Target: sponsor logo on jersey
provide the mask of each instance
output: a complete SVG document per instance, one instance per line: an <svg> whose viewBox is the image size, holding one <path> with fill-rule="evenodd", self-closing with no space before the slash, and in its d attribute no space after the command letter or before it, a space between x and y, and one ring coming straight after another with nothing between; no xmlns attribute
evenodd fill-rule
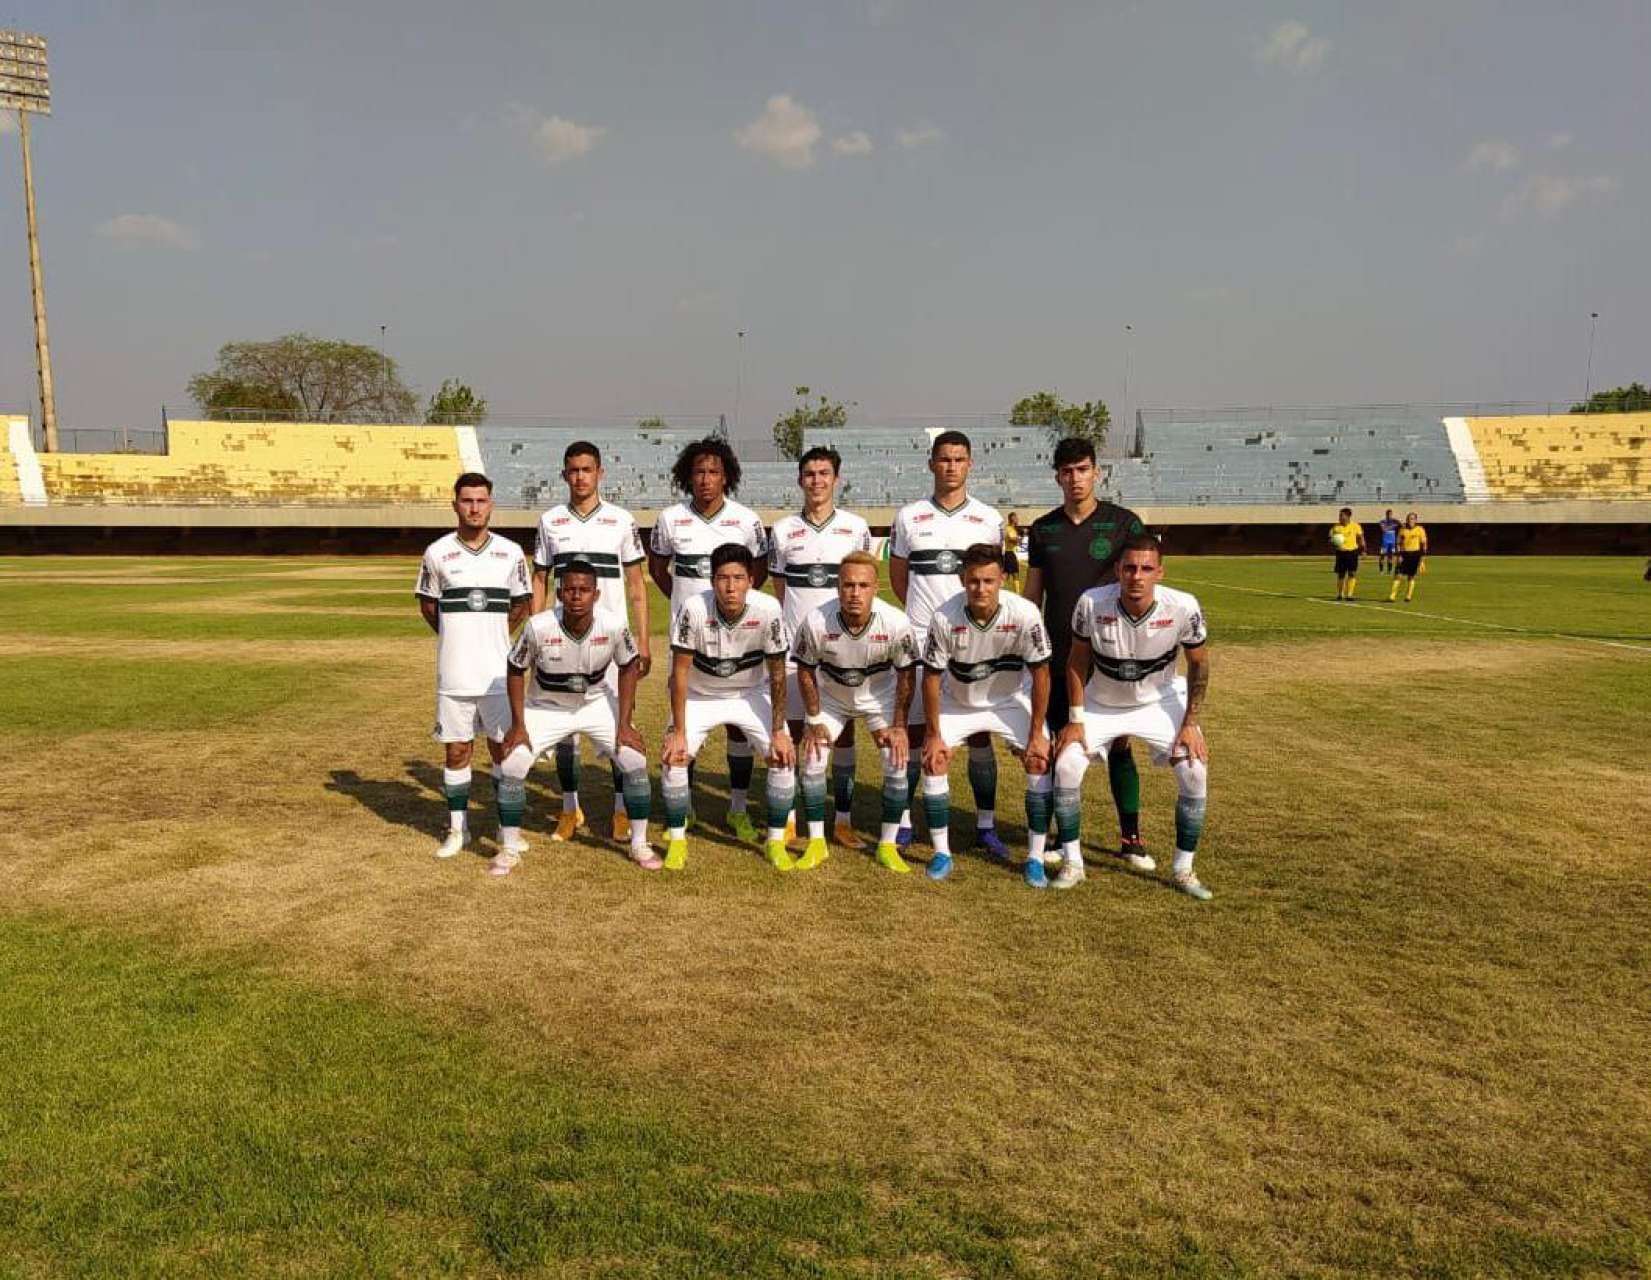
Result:
<svg viewBox="0 0 1651 1280"><path fill-rule="evenodd" d="M739 527L741 522L738 518L727 518L718 522L720 527L731 528L735 528Z"/></svg>
<svg viewBox="0 0 1651 1280"><path fill-rule="evenodd" d="M889 638L888 634L875 633L869 638L874 642L887 642Z"/></svg>
<svg viewBox="0 0 1651 1280"><path fill-rule="evenodd" d="M551 521L552 526L564 526L572 523L572 518L569 516L564 516Z"/></svg>
<svg viewBox="0 0 1651 1280"><path fill-rule="evenodd" d="M1117 615L1109 614L1101 616L1098 620L1101 625L1115 624L1118 620Z"/></svg>
<svg viewBox="0 0 1651 1280"><path fill-rule="evenodd" d="M457 559L461 553L455 550L444 554L441 558L442 562L444 563L451 560Z"/></svg>
<svg viewBox="0 0 1651 1280"><path fill-rule="evenodd" d="M691 526L694 522L693 517L689 516L676 519L673 523L677 526Z"/></svg>
<svg viewBox="0 0 1651 1280"><path fill-rule="evenodd" d="M999 625L994 629L1000 633L1014 633L1020 630L1019 624L1011 623L1004 623Z"/></svg>
<svg viewBox="0 0 1651 1280"><path fill-rule="evenodd" d="M976 524L983 524L987 522L984 517L974 514L965 514L964 519L969 522Z"/></svg>
<svg viewBox="0 0 1651 1280"><path fill-rule="evenodd" d="M747 619L741 625L741 629L754 629L759 628L762 624L760 619Z"/></svg>
<svg viewBox="0 0 1651 1280"><path fill-rule="evenodd" d="M805 537L807 533L807 529L802 527L795 527L787 535L787 540Z"/></svg>
<svg viewBox="0 0 1651 1280"><path fill-rule="evenodd" d="M1149 624L1151 628L1157 629L1160 628L1170 627L1175 625L1175 620L1172 618L1167 618L1155 619Z"/></svg>
<svg viewBox="0 0 1651 1280"><path fill-rule="evenodd" d="M925 523L933 520L933 513L929 512L924 512L914 515L911 521L915 524Z"/></svg>

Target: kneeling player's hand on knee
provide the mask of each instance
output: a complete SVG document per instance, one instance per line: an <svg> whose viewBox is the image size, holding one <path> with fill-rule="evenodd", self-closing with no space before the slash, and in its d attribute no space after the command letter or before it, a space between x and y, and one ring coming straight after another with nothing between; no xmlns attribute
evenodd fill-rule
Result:
<svg viewBox="0 0 1651 1280"><path fill-rule="evenodd" d="M1033 734L1023 755L1023 763L1028 774L1040 774L1048 771L1050 764L1050 744L1047 736L1040 732Z"/></svg>
<svg viewBox="0 0 1651 1280"><path fill-rule="evenodd" d="M1187 724L1182 727L1171 750L1171 760L1184 759L1208 761L1208 748L1200 727L1195 724Z"/></svg>
<svg viewBox="0 0 1651 1280"><path fill-rule="evenodd" d="M903 770L906 766L909 756L909 741L903 726L894 726L873 734L873 739L877 746L890 752L890 766L896 770Z"/></svg>
<svg viewBox="0 0 1651 1280"><path fill-rule="evenodd" d="M687 751L685 734L678 730L670 730L664 737L661 750L661 761L663 765L676 766L688 764L690 759Z"/></svg>
<svg viewBox="0 0 1651 1280"><path fill-rule="evenodd" d="M1056 759L1070 746L1075 744L1082 748L1085 744L1085 737L1083 725L1069 721L1060 731L1056 738L1052 753Z"/></svg>
<svg viewBox="0 0 1651 1280"><path fill-rule="evenodd" d="M930 737L925 743L922 753L923 772L933 775L942 775L948 771L951 752L936 735Z"/></svg>
<svg viewBox="0 0 1651 1280"><path fill-rule="evenodd" d="M529 737L524 726L513 724L500 744L500 758L508 757L516 748L529 745Z"/></svg>
<svg viewBox="0 0 1651 1280"><path fill-rule="evenodd" d="M618 729L616 740L618 747L627 747L645 755L645 743L639 731L632 725L625 725Z"/></svg>
<svg viewBox="0 0 1651 1280"><path fill-rule="evenodd" d="M774 768L789 768L795 764L795 748L790 737L788 729L781 727L773 736L767 762Z"/></svg>
<svg viewBox="0 0 1651 1280"><path fill-rule="evenodd" d="M805 730L803 746L810 759L828 758L833 746L829 730L825 725L811 725Z"/></svg>

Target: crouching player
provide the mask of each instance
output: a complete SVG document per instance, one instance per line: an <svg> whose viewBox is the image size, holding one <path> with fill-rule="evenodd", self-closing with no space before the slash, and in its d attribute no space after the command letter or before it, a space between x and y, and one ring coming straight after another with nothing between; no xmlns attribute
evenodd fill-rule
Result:
<svg viewBox="0 0 1651 1280"><path fill-rule="evenodd" d="M767 789L768 835L765 854L778 871L793 870L795 863L785 846L785 824L795 798L794 748L785 722L787 639L778 600L752 590L754 557L746 545L725 542L710 554L711 590L685 600L672 623L671 720L660 751L668 839L665 868L680 871L686 861L686 825L690 804L689 767L711 731L720 726L744 731L768 759Z"/></svg>
<svg viewBox="0 0 1651 1280"><path fill-rule="evenodd" d="M492 874L507 875L518 863L525 846L520 832L525 811L525 781L536 758L580 734L589 739L601 756L614 764L621 775L624 803L630 823L630 855L642 869L657 870L661 864L647 844L646 829L651 797L643 742L632 720L641 668L639 649L625 619L598 606L598 571L589 561L574 559L559 566L556 583L557 607L529 617L509 655L506 682L513 723L505 738L498 797L501 848L489 867ZM618 668L617 693L605 682L610 666Z"/></svg>
<svg viewBox="0 0 1651 1280"><path fill-rule="evenodd" d="M1056 741L1054 806L1064 862L1053 885L1069 889L1085 879L1079 841L1082 780L1091 758L1104 760L1112 743L1123 737L1136 738L1151 747L1155 761L1173 766L1178 788L1173 884L1198 901L1212 897L1193 872L1193 861L1205 817L1208 751L1197 720L1210 682L1206 627L1199 603L1193 595L1158 585L1163 573L1161 548L1149 533L1127 539L1118 564L1118 583L1090 589L1077 601L1072 621L1073 644L1065 673L1072 710L1069 722ZM1129 860L1141 870L1154 869L1150 857L1141 853ZM1176 672L1177 653L1185 653L1188 672L1184 681Z"/></svg>
<svg viewBox="0 0 1651 1280"><path fill-rule="evenodd" d="M1027 773L1025 800L1031 850L1025 872L1027 884L1041 889L1046 883L1042 858L1050 817L1049 741L1045 730L1050 686L1050 645L1040 610L1017 594L1002 591L1005 576L1001 549L996 544L974 544L962 555L962 591L934 611L924 645L923 697L928 730L922 752L923 802L934 853L926 872L934 880L944 879L953 869L949 845L949 765L953 747L973 734L984 733L1004 738L1024 764ZM1030 699L1023 687L1030 669Z"/></svg>
<svg viewBox="0 0 1651 1280"><path fill-rule="evenodd" d="M863 549L846 553L838 568L837 597L805 615L792 642L792 656L807 725L800 746L803 802L809 841L795 867L810 870L826 859L826 765L846 727L862 719L879 748L882 766L881 830L875 856L880 864L896 873L910 873L895 843L907 797L906 767L909 748L905 726L915 686L916 646L905 613L877 598L879 581L876 558ZM838 832L841 839L842 813L838 813Z"/></svg>

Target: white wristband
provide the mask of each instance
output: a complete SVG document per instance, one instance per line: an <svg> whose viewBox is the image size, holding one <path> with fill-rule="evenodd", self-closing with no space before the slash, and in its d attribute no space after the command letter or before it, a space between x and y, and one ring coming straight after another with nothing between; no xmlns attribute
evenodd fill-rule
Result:
<svg viewBox="0 0 1651 1280"><path fill-rule="evenodd" d="M805 724L811 727L815 727L824 726L826 722L823 713L817 713L809 714L805 713Z"/></svg>
<svg viewBox="0 0 1651 1280"><path fill-rule="evenodd" d="M1081 724L1085 722L1085 713L1083 707L1074 707L1068 709L1068 723Z"/></svg>

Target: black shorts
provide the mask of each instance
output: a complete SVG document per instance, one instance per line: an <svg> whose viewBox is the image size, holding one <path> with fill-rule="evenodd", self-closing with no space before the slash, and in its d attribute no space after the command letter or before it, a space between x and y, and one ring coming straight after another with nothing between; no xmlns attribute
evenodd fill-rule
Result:
<svg viewBox="0 0 1651 1280"><path fill-rule="evenodd" d="M1357 575L1360 556L1358 550L1341 550L1336 552L1334 573L1338 576Z"/></svg>
<svg viewBox="0 0 1651 1280"><path fill-rule="evenodd" d="M1418 574L1424 553L1420 551L1409 551L1400 553L1399 576L1414 577Z"/></svg>

